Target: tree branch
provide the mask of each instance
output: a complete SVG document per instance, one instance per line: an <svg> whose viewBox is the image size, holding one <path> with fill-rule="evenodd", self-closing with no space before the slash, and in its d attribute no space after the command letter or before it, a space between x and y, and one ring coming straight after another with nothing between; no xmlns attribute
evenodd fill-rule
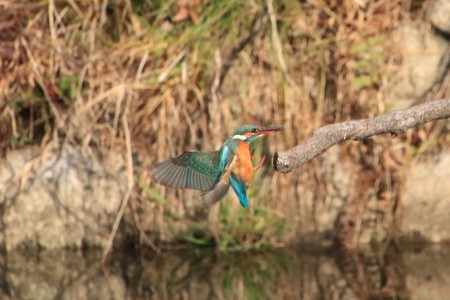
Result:
<svg viewBox="0 0 450 300"><path fill-rule="evenodd" d="M328 125L321 127L314 132L312 137L305 142L294 147L288 150L275 153L273 160L274 170L284 173L287 173L318 156L332 146L342 141L349 140L361 140L372 136L386 133L390 133L396 135L403 133L408 129L415 127L424 123L440 119L450 118L450 99L442 99L418 105L408 109L395 111L373 118L348 121L336 124Z"/></svg>

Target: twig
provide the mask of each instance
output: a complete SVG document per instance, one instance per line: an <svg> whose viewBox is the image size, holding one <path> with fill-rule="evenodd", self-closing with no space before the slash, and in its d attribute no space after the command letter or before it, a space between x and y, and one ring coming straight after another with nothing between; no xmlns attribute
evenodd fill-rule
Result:
<svg viewBox="0 0 450 300"><path fill-rule="evenodd" d="M123 199L118 213L117 213L113 228L110 233L109 237L101 258L102 263L105 263L108 256L112 247L112 244L127 205L132 193L134 185L133 168L132 153L131 144L131 140L127 117L129 112L129 108L131 100L132 99L128 98L122 119L124 130L126 142L127 156L127 167L128 187Z"/></svg>
<svg viewBox="0 0 450 300"><path fill-rule="evenodd" d="M265 24L264 19L267 12L267 7L263 7L254 18L253 25L251 32L247 35L241 38L236 44L228 53L225 57L220 65L213 84L212 91L213 94L218 92L220 89L228 72L233 64L233 62L238 56L241 51L249 44L253 42L255 38L261 30Z"/></svg>
<svg viewBox="0 0 450 300"><path fill-rule="evenodd" d="M276 22L276 18L273 6L273 0L267 0L267 7L270 20L271 24L273 44L275 48L278 62L281 70L284 76L288 83L297 93L300 89L293 79L289 74L287 64L283 54L283 50Z"/></svg>
<svg viewBox="0 0 450 300"><path fill-rule="evenodd" d="M148 245L158 254L162 253L161 252L161 251L155 244L152 240L146 233L144 229L141 225L140 219L135 206L133 203L133 201L130 201L131 208L133 213L134 220L137 228L140 234L140 238Z"/></svg>
<svg viewBox="0 0 450 300"><path fill-rule="evenodd" d="M40 70L38 63L33 54L25 38L21 38L21 42L26 51L32 65L32 67L35 77L35 79L39 85L41 87L47 101L56 121L57 128L63 128L65 124L66 117L62 114L52 99L45 84L44 76Z"/></svg>
<svg viewBox="0 0 450 300"><path fill-rule="evenodd" d="M108 0L103 0L102 3L101 7L100 22L100 31L102 31L103 27L106 22L107 18L107 14Z"/></svg>
<svg viewBox="0 0 450 300"><path fill-rule="evenodd" d="M275 153L273 160L274 169L279 172L287 173L318 156L332 146L342 141L349 140L360 140L365 139L374 135L389 133L396 135L404 133L407 129L412 128L427 122L441 119L450 118L450 99L442 99L418 105L408 109L395 111L373 118L348 121L336 124L323 126L315 131L310 139L303 143L298 145L291 149Z"/></svg>
<svg viewBox="0 0 450 300"><path fill-rule="evenodd" d="M158 83L161 83L165 81L169 75L170 73L180 61L184 58L186 54L186 50L182 50L173 60L171 64L167 67L165 71L160 74L157 79Z"/></svg>

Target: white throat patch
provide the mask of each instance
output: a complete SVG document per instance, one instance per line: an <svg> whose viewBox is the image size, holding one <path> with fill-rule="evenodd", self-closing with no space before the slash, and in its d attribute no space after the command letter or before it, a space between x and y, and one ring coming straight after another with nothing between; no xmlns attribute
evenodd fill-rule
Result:
<svg viewBox="0 0 450 300"><path fill-rule="evenodd" d="M235 135L231 138L234 140L241 140L243 141L247 139L247 137L243 135L235 134L237 135Z"/></svg>

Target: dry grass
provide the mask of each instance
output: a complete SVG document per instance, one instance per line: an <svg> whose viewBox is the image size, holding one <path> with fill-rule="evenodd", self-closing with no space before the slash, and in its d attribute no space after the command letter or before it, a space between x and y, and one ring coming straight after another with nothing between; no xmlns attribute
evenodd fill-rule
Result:
<svg viewBox="0 0 450 300"><path fill-rule="evenodd" d="M411 8L400 1L379 0L317 1L203 1L198 0L161 2L121 0L111 1L65 1L41 0L30 5L28 1L0 1L0 25L2 36L0 51L1 79L0 120L3 125L0 130L2 151L31 143L44 145L56 137L65 142L96 147L102 151L127 151L127 133L129 133L128 156L133 152L139 155L142 164L134 167L134 174L143 182L150 183L146 170L150 164L179 154L188 149L216 150L233 129L243 123L278 124L287 123L285 134L271 137L263 148L267 155L278 149L290 147L304 140L312 130L324 124L373 115L384 112L383 78L389 54L386 49L387 34L405 17L411 17ZM194 217L199 196L189 191L158 191L152 188L152 196L143 190L135 192L132 198L135 209L141 211L140 230L152 239L171 240L197 223L202 228L215 227L215 231L231 226L228 232L237 235L241 229L244 245L277 244L290 239L309 225L298 219L310 211L302 201L305 191L315 191L311 197L320 202L325 195L320 187L326 185L326 173L320 172L320 158L296 175L284 176L273 174L268 165L254 191L252 202L257 203L244 219L236 214L231 219L219 218L207 226ZM402 163L407 159L411 139L425 140L432 129L425 129L425 136L408 137L404 142L394 142L384 137L365 143L343 145L341 157L367 170L354 206L359 207L368 185L386 206L385 213L389 217L397 204ZM287 218L292 228L279 234L277 223ZM243 226L250 218L250 224L262 228L258 234ZM392 167L391 152L398 154L399 147L402 151ZM354 210L356 215L364 214L363 207ZM261 211L270 216L267 220L261 215ZM359 234L356 229L351 240Z"/></svg>

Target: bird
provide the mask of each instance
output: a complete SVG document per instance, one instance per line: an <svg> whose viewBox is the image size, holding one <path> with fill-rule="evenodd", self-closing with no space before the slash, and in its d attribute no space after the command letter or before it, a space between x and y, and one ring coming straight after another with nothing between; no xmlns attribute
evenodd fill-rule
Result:
<svg viewBox="0 0 450 300"><path fill-rule="evenodd" d="M150 175L153 181L166 186L178 189L183 188L198 190L203 192L204 201L210 205L214 204L223 198L229 190L230 185L238 197L242 207L247 208L248 204L249 189L253 180L254 172L260 168L265 160L265 156L263 156L257 166L253 167L252 159L254 152L250 153L249 145L258 138L270 134L283 130L284 126L261 127L256 125L243 125L236 129L223 144L219 150L211 152L189 151L178 156L157 164L150 168Z"/></svg>

